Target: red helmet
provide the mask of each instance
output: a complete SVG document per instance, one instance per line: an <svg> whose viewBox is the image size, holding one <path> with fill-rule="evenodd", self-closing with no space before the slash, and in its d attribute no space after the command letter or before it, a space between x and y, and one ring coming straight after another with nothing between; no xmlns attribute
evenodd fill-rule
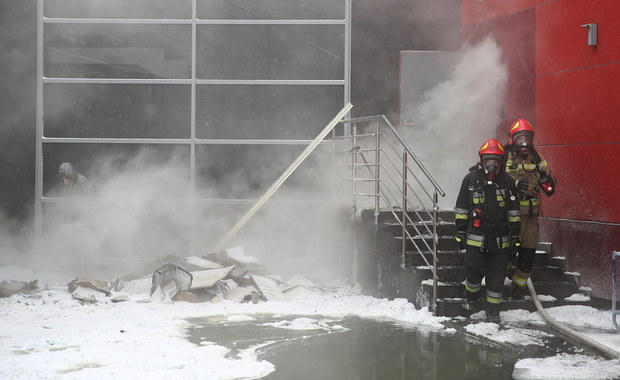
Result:
<svg viewBox="0 0 620 380"><path fill-rule="evenodd" d="M499 159L505 155L504 148L500 142L495 138L491 138L483 143L478 152L482 159L482 155L500 155Z"/></svg>
<svg viewBox="0 0 620 380"><path fill-rule="evenodd" d="M509 144L513 145L515 142L516 135L530 135L532 140L534 135L534 129L532 125L527 120L523 119L518 119L511 127L509 132L510 136Z"/></svg>
<svg viewBox="0 0 620 380"><path fill-rule="evenodd" d="M496 175L500 173L502 164L503 157L505 153L504 148L499 141L494 138L491 138L483 143L479 150L480 162L480 166L486 174L488 180L494 180Z"/></svg>

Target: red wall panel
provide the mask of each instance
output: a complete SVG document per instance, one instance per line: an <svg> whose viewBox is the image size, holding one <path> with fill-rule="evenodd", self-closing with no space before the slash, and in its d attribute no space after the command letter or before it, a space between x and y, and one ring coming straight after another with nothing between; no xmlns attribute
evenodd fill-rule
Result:
<svg viewBox="0 0 620 380"><path fill-rule="evenodd" d="M517 12L534 6L538 4L547 2L550 0L513 0L509 1L501 0L463 0L462 5L462 23L464 26L491 18Z"/></svg>
<svg viewBox="0 0 620 380"><path fill-rule="evenodd" d="M542 208L545 216L550 217L592 221L620 223L620 182L617 178L616 172L619 167L617 163L620 152L620 142L603 144L548 146L538 148L548 162L554 175L558 181L557 191L551 198L542 199Z"/></svg>
<svg viewBox="0 0 620 380"><path fill-rule="evenodd" d="M611 142L620 142L620 110L618 96L620 92L620 63L595 67L587 69L537 77L536 86L536 111L537 143L542 145Z"/></svg>
<svg viewBox="0 0 620 380"><path fill-rule="evenodd" d="M620 28L620 1L610 0L585 1L580 0L563 0L546 3L536 8L536 74L542 74L563 71L620 61L620 39L617 32ZM587 45L587 29L580 26L587 23L598 23L598 43L596 47Z"/></svg>
<svg viewBox="0 0 620 380"><path fill-rule="evenodd" d="M479 0L463 2L464 40L474 41L492 33L502 48L504 61L508 67L510 75L507 99L502 111L503 124L509 124L515 117L523 117L533 122L537 132L535 141L558 179L558 190L552 198L542 198L544 216L541 220L541 240L552 242L555 254L567 257L568 270L582 273L583 284L592 287L594 296L610 298L609 263L611 251L620 249L620 180L617 175L620 152L620 108L617 100L620 94L620 13L620 0L602 0L590 1L578 0L504 1ZM587 46L587 29L580 26L587 23L598 23L598 46ZM498 136L504 141L507 127L499 125Z"/></svg>

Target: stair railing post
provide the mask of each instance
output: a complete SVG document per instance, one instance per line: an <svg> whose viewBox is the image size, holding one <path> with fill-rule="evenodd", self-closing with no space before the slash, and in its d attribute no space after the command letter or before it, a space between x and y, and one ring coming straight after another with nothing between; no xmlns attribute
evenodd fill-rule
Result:
<svg viewBox="0 0 620 380"><path fill-rule="evenodd" d="M376 120L375 141L375 182L375 224L378 225L379 213L379 209L380 177L380 125L378 117Z"/></svg>
<svg viewBox="0 0 620 380"><path fill-rule="evenodd" d="M407 168L407 152L405 151L402 159L403 163L402 186L402 214L401 231L402 235L401 248L401 265L404 269L406 265L406 227L407 197Z"/></svg>
<svg viewBox="0 0 620 380"><path fill-rule="evenodd" d="M353 123L352 132L352 167L351 171L353 204L353 213L352 218L356 218L357 214L357 183L356 178L358 154L359 150L357 144L357 123ZM353 250L352 250L350 267L351 271L351 276L354 284L356 284L358 280L357 267L358 254L356 240L357 240L355 230L352 235L353 242L352 243Z"/></svg>
<svg viewBox="0 0 620 380"><path fill-rule="evenodd" d="M437 228L437 224L438 216L437 218L438 204L438 194L436 189L433 194L433 301L432 310L433 314L436 314L437 300L437 249L438 241Z"/></svg>
<svg viewBox="0 0 620 380"><path fill-rule="evenodd" d="M357 165L357 157L358 153L357 144L357 124L353 122L352 133L352 164L351 171L353 203L353 207L355 212L357 209L357 192L356 194L357 188L356 177Z"/></svg>

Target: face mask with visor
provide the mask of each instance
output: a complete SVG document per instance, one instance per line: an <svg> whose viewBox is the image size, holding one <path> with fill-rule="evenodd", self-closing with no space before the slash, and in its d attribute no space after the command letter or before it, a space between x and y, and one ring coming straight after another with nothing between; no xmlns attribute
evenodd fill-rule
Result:
<svg viewBox="0 0 620 380"><path fill-rule="evenodd" d="M481 163L487 178L487 180L494 180L497 174L499 174L501 163L501 156L495 155L481 155Z"/></svg>
<svg viewBox="0 0 620 380"><path fill-rule="evenodd" d="M514 145L518 148L521 153L525 154L529 153L530 150L533 145L533 134L529 133L519 133L521 134L516 134L514 137Z"/></svg>

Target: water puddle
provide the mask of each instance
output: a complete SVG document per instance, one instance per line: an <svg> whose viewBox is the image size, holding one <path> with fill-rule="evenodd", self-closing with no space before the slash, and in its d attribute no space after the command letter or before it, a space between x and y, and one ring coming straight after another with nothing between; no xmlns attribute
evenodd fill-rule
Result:
<svg viewBox="0 0 620 380"><path fill-rule="evenodd" d="M316 317L263 315L254 317L204 318L191 319L192 326L188 330L188 339L197 344L211 342L231 349L229 356L233 357L252 347L261 346L255 351L259 358L275 364L275 371L263 378L272 380L281 379L363 380L386 379L510 379L518 353L507 345L494 344L467 334L431 330L416 326L404 326L388 321L382 321L352 317L341 319Z"/></svg>

